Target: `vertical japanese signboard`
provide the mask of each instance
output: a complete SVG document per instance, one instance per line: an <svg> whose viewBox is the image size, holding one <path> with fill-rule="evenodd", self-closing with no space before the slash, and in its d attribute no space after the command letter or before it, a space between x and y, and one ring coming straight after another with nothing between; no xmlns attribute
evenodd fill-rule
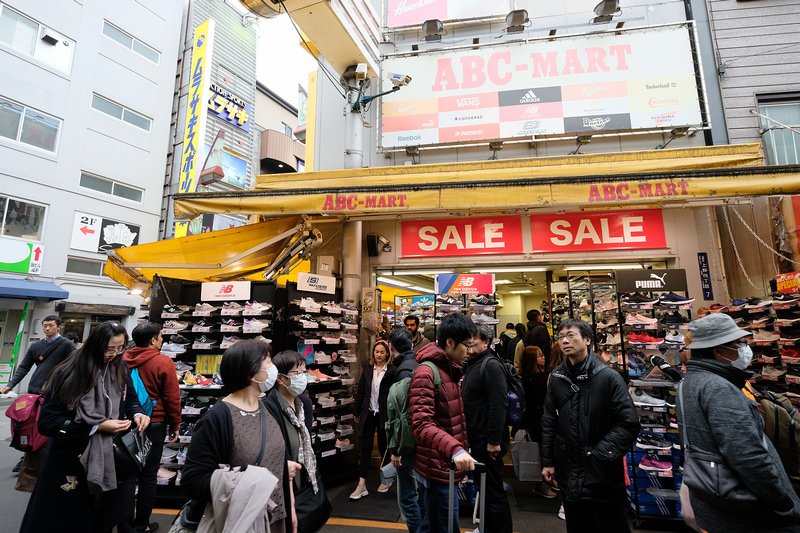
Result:
<svg viewBox="0 0 800 533"><path fill-rule="evenodd" d="M704 301L714 301L713 290L711 284L710 269L708 255L706 252L697 253L698 257L698 261L703 297Z"/></svg>

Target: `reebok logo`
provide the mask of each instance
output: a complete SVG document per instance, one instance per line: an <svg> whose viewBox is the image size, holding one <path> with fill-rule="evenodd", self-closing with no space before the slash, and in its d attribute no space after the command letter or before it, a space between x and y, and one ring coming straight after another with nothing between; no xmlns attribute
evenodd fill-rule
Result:
<svg viewBox="0 0 800 533"><path fill-rule="evenodd" d="M480 97L467 97L465 98L459 98L456 100L458 107L472 107L480 105Z"/></svg>
<svg viewBox="0 0 800 533"><path fill-rule="evenodd" d="M519 101L519 103L523 104L528 103L532 103L539 102L540 100L532 90L529 90Z"/></svg>

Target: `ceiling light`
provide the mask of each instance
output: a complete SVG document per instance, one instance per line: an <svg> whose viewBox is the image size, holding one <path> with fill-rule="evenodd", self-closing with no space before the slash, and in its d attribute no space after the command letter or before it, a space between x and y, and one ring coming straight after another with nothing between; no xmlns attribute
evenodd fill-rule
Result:
<svg viewBox="0 0 800 533"><path fill-rule="evenodd" d="M397 281L390 278L382 277L377 277L377 281L388 284L395 285L401 287L408 287L412 285L401 281Z"/></svg>
<svg viewBox="0 0 800 533"><path fill-rule="evenodd" d="M472 273L493 273L497 272L501 273L510 272L544 272L549 270L545 267L520 267L498 268L487 267L487 268L476 269L469 271Z"/></svg>
<svg viewBox="0 0 800 533"><path fill-rule="evenodd" d="M532 293L532 290L519 290L515 291L509 291L510 294L525 294Z"/></svg>
<svg viewBox="0 0 800 533"><path fill-rule="evenodd" d="M510 280L502 279L498 280L495 280L495 285L511 284L514 283Z"/></svg>
<svg viewBox="0 0 800 533"><path fill-rule="evenodd" d="M410 285L412 286L406 287L410 290L415 290L420 292L431 293L431 294L434 292L433 289L416 286Z"/></svg>
<svg viewBox="0 0 800 533"><path fill-rule="evenodd" d="M454 269L438 269L434 270L408 270L410 271L402 270L396 270L392 271L393 275L429 275L446 274L450 274L454 273Z"/></svg>
<svg viewBox="0 0 800 533"><path fill-rule="evenodd" d="M575 265L567 266L563 269L567 271L600 270L627 270L642 269L643 267L638 264L607 264L603 265Z"/></svg>

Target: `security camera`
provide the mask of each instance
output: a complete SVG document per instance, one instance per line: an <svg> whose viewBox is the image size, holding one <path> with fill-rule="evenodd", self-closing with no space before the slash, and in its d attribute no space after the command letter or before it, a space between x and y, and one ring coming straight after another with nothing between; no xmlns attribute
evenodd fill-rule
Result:
<svg viewBox="0 0 800 533"><path fill-rule="evenodd" d="M367 79L367 65L364 63L359 63L356 68L356 76L355 74L356 79L362 81Z"/></svg>
<svg viewBox="0 0 800 533"><path fill-rule="evenodd" d="M392 73L388 73L388 78L394 85L399 87L402 86L407 86L413 79L408 75Z"/></svg>

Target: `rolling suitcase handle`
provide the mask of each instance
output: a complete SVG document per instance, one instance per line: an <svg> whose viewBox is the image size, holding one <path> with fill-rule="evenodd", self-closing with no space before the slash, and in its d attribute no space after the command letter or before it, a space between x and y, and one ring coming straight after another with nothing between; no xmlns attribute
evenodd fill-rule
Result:
<svg viewBox="0 0 800 533"><path fill-rule="evenodd" d="M486 464L474 461L475 471L481 474L480 479L479 506L479 530L484 533L485 498L486 470ZM454 479L455 469L455 463L451 461L449 467L449 488L448 511L448 529L447 533L453 533L453 519L454 501L455 483Z"/></svg>

